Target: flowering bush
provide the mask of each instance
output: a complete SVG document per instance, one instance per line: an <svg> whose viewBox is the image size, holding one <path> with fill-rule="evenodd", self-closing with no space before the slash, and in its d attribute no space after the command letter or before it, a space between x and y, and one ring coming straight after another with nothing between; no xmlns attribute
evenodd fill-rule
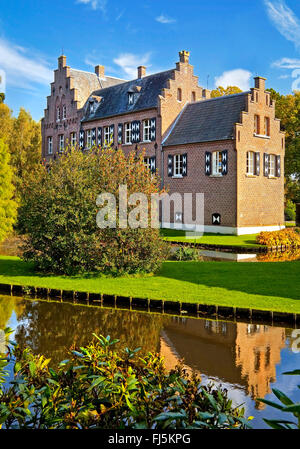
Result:
<svg viewBox="0 0 300 449"><path fill-rule="evenodd" d="M278 231L266 232L262 232L258 235L256 239L257 243L271 247L279 247L283 246L294 247L300 247L300 234L292 229L285 229Z"/></svg>

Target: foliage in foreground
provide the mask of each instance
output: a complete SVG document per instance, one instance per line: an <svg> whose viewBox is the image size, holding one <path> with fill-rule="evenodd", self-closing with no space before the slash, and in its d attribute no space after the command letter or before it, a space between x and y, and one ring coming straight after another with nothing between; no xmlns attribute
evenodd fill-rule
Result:
<svg viewBox="0 0 300 449"><path fill-rule="evenodd" d="M278 247L282 245L291 247L295 248L300 247L300 234L294 230L286 228L279 231L262 232L258 235L256 239L257 243L271 247Z"/></svg>
<svg viewBox="0 0 300 449"><path fill-rule="evenodd" d="M280 402L278 403L260 398L257 400L281 411L284 415L282 419L263 419L271 428L276 429L300 429L300 402L295 403L286 395L281 391L275 388L271 390ZM300 369L289 372L282 373L285 375L300 375ZM285 419L287 414L288 416L293 415L297 420ZM299 390L300 389L300 385L298 385Z"/></svg>
<svg viewBox="0 0 300 449"><path fill-rule="evenodd" d="M166 257L166 245L160 237L159 230L150 226L145 228L119 227L119 185L127 185L128 197L133 193L138 192L145 194L150 205L151 194L159 194L159 180L144 166L143 153L138 156L133 151L126 157L122 150L104 149L94 149L84 153L73 148L51 163L49 171L44 166L36 171L35 177L27 179L23 186L21 206L19 212L19 225L27 236L27 242L23 254L25 260L34 262L40 271L71 275L81 272L99 271L116 274L146 272L152 272L159 268L162 260ZM115 226L100 229L96 223L97 213L102 209L96 205L97 196L102 193L113 193L116 203ZM140 216L148 211L138 209L138 204L128 206L128 215L132 214L138 224ZM111 207L105 216L114 215Z"/></svg>
<svg viewBox="0 0 300 449"><path fill-rule="evenodd" d="M6 388L2 382L0 394L0 425L6 428L33 428L45 429L52 428L67 429L108 428L112 429L131 428L153 428L157 429L188 428L245 428L249 426L248 422L244 417L244 409L234 408L227 395L227 391L211 386L202 386L196 374L190 375L180 366L168 373L165 368L163 360L159 355L150 353L144 357L138 357L138 349L133 351L128 349L116 351L113 347L118 340L95 336L95 340L87 346L76 350L70 350L70 359L62 361L57 369L50 368L50 359L35 355L28 349L22 349L15 345L0 366L0 378L3 382L3 371L8 363L13 364L15 377Z"/></svg>

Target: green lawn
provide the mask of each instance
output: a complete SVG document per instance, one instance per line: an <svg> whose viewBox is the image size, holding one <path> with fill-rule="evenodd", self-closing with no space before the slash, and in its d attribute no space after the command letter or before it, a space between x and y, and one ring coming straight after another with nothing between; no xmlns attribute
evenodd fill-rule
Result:
<svg viewBox="0 0 300 449"><path fill-rule="evenodd" d="M161 270L157 275L149 276L113 278L99 275L92 275L68 277L62 276L46 276L35 273L31 264L23 262L15 257L1 256L0 261L0 283L9 283L70 290L85 291L155 299L175 300L219 305L251 308L287 312L300 313L300 261L292 262L260 263L200 262L165 262Z"/></svg>
<svg viewBox="0 0 300 449"><path fill-rule="evenodd" d="M236 236L237 235L231 235L211 234L207 233L200 237L187 237L185 231L176 230L168 229L161 229L161 232L165 240L169 241L178 242L186 242L208 244L222 246L236 246L248 248L257 248L263 246L256 243L256 234ZM191 235L194 233L190 233Z"/></svg>

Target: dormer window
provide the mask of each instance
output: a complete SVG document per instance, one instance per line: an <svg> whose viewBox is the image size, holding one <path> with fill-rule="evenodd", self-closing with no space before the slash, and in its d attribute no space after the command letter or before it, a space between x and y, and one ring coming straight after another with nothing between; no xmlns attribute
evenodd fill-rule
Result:
<svg viewBox="0 0 300 449"><path fill-rule="evenodd" d="M91 102L90 105L90 114L93 114L95 110L95 106L94 102Z"/></svg>
<svg viewBox="0 0 300 449"><path fill-rule="evenodd" d="M134 94L131 92L129 92L128 95L128 103L129 105L133 105L134 101Z"/></svg>

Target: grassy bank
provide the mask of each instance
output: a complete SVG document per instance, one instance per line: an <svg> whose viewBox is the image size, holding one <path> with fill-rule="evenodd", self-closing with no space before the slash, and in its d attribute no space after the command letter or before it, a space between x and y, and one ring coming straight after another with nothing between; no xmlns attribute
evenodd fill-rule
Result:
<svg viewBox="0 0 300 449"><path fill-rule="evenodd" d="M187 237L185 231L166 229L162 229L161 232L163 236L165 241L179 242L183 242L198 243L221 246L232 246L248 248L258 248L262 246L256 243L256 234L236 236L236 235L206 234L200 237L195 234L195 238L191 232L191 236Z"/></svg>
<svg viewBox="0 0 300 449"><path fill-rule="evenodd" d="M247 263L211 262L165 262L159 273L152 276L128 277L114 278L98 275L75 276L71 277L62 276L42 275L35 273L32 265L24 262L15 257L2 257L0 259L0 283L9 283L69 290L96 292L126 296L193 302L209 304L286 312L300 313L300 261L279 263Z"/></svg>

